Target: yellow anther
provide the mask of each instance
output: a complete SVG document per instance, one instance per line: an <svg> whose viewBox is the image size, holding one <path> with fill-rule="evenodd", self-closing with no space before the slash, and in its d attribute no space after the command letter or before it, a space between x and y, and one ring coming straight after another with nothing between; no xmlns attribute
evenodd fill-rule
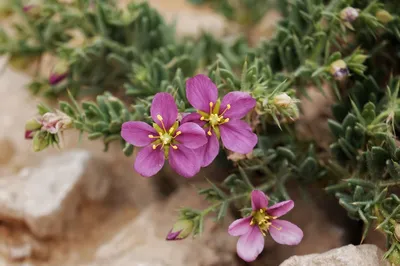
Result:
<svg viewBox="0 0 400 266"><path fill-rule="evenodd" d="M162 116L158 114L157 117L157 118L159 121L163 121L163 120Z"/></svg>
<svg viewBox="0 0 400 266"><path fill-rule="evenodd" d="M172 148L176 150L179 148L175 145L171 145Z"/></svg>
<svg viewBox="0 0 400 266"><path fill-rule="evenodd" d="M254 225L254 223L253 218L250 223L250 225Z"/></svg>
<svg viewBox="0 0 400 266"><path fill-rule="evenodd" d="M224 123L230 122L228 121L231 119L227 118L224 120Z"/></svg>
<svg viewBox="0 0 400 266"><path fill-rule="evenodd" d="M150 135L147 136L150 138L154 138L154 136L150 134Z"/></svg>
<svg viewBox="0 0 400 266"><path fill-rule="evenodd" d="M261 231L264 237L266 236L266 233L263 231Z"/></svg>
<svg viewBox="0 0 400 266"><path fill-rule="evenodd" d="M262 225L264 221L260 221L259 220L258 225Z"/></svg>
<svg viewBox="0 0 400 266"><path fill-rule="evenodd" d="M212 132L210 130L206 133L210 136L212 136Z"/></svg>
<svg viewBox="0 0 400 266"><path fill-rule="evenodd" d="M154 145L151 147L155 150L156 149L158 145Z"/></svg>
<svg viewBox="0 0 400 266"><path fill-rule="evenodd" d="M175 136L179 136L182 132L181 131L177 131L175 135Z"/></svg>
<svg viewBox="0 0 400 266"><path fill-rule="evenodd" d="M206 118L202 116L200 119L202 121Z"/></svg>
<svg viewBox="0 0 400 266"><path fill-rule="evenodd" d="M229 110L231 107L231 105L229 104L227 104L226 108Z"/></svg>
<svg viewBox="0 0 400 266"><path fill-rule="evenodd" d="M259 212L261 213L264 213L264 210L262 209L261 208Z"/></svg>
<svg viewBox="0 0 400 266"><path fill-rule="evenodd" d="M209 105L211 107L213 107L214 104L212 103L214 102L210 102Z"/></svg>

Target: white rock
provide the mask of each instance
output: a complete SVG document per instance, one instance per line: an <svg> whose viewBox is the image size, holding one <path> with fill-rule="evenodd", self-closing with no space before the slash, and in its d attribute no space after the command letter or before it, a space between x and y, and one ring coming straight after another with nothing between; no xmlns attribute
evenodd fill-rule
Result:
<svg viewBox="0 0 400 266"><path fill-rule="evenodd" d="M39 167L22 170L18 176L5 177L0 180L0 218L7 219L19 220L26 223L34 235L41 237L47 237L60 235L63 230L64 224L75 217L77 208L84 198L91 200L100 200L107 195L110 179L104 166L93 158L87 151L75 150L47 158L43 162Z"/></svg>
<svg viewBox="0 0 400 266"><path fill-rule="evenodd" d="M234 25L226 20L224 16L221 15L209 8L202 6L197 6L189 3L185 0L176 0L172 1L158 0L147 0L149 4L158 10L168 23L174 23L176 27L176 32L179 37L190 36L199 37L203 31L211 34L216 37L222 37L226 32L231 32Z"/></svg>
<svg viewBox="0 0 400 266"><path fill-rule="evenodd" d="M196 208L201 205L202 208L208 205L200 204L200 198L195 196L196 191L191 188L182 188L166 202L157 202L145 210L137 217L119 230L110 241L100 246L96 253L96 260L88 266L171 266L228 265L233 266L237 265L235 260L236 238L230 236L227 232L229 216L223 224L216 226L213 221L207 220L204 227L206 227L202 236L195 239L191 237L180 241L166 241L165 238L168 232L177 218L176 210L184 205Z"/></svg>
<svg viewBox="0 0 400 266"><path fill-rule="evenodd" d="M352 245L348 245L343 247L331 250L327 252L319 254L313 254L302 256L294 256L290 258L283 262L280 266L389 266L389 262L383 260L383 252L379 248L374 245L364 245L356 246Z"/></svg>

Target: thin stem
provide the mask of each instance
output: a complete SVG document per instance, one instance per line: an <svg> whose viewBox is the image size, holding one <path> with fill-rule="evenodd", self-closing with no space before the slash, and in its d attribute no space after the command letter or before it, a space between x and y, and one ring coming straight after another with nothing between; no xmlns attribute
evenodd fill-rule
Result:
<svg viewBox="0 0 400 266"><path fill-rule="evenodd" d="M237 195L233 196L222 201L220 201L201 211L200 216L204 217L205 216L212 211L224 203L229 203L235 200L249 196L249 195L251 192L252 191L247 191L247 192ZM274 186L276 182L275 180L271 180L271 181L257 187L254 189L263 191L268 189Z"/></svg>

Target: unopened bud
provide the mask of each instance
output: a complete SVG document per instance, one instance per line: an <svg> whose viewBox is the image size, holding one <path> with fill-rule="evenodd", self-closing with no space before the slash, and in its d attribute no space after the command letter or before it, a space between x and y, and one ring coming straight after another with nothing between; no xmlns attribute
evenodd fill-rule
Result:
<svg viewBox="0 0 400 266"><path fill-rule="evenodd" d="M166 240L181 240L189 236L191 233L194 227L194 225L193 221L189 220L180 220L176 222L173 227L168 234L166 238Z"/></svg>
<svg viewBox="0 0 400 266"><path fill-rule="evenodd" d="M276 106L283 107L287 107L293 103L293 101L291 97L287 94L286 93L282 93L274 97L273 101Z"/></svg>
<svg viewBox="0 0 400 266"><path fill-rule="evenodd" d="M68 64L64 61L59 61L55 66L49 77L49 83L52 85L56 85L67 77L69 68L68 69Z"/></svg>
<svg viewBox="0 0 400 266"><path fill-rule="evenodd" d="M340 13L340 17L343 21L348 22L350 23L355 21L358 17L359 15L359 11L356 9L352 7L345 7Z"/></svg>
<svg viewBox="0 0 400 266"><path fill-rule="evenodd" d="M34 134L33 141L33 150L36 152L38 152L44 149L49 146L49 144L48 133L44 131L38 131Z"/></svg>
<svg viewBox="0 0 400 266"><path fill-rule="evenodd" d="M386 10L380 9L382 10L378 10L375 15L379 22L384 23L382 24L386 24L393 20L393 16L388 12Z"/></svg>
<svg viewBox="0 0 400 266"><path fill-rule="evenodd" d="M40 5L34 4L31 4L23 6L23 11L28 15L32 17L38 17L40 14L41 9Z"/></svg>
<svg viewBox="0 0 400 266"><path fill-rule="evenodd" d="M33 118L29 120L28 120L25 125L25 130L29 130L32 131L40 129L42 125L37 119Z"/></svg>
<svg viewBox="0 0 400 266"><path fill-rule="evenodd" d="M347 64L342 60L337 60L330 65L330 72L334 77L337 80L343 80L349 75L349 71L347 67Z"/></svg>

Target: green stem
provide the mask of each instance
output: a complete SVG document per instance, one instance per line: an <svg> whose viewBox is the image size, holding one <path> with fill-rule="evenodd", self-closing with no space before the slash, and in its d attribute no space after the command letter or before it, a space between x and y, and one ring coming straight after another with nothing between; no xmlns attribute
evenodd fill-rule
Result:
<svg viewBox="0 0 400 266"><path fill-rule="evenodd" d="M216 209L218 207L224 203L229 203L233 201L241 198L248 197L251 192L252 191L247 191L247 192L237 195L233 196L222 201L220 201L201 211L200 216L204 217L205 216ZM254 189L263 191L268 189L274 186L276 182L275 180L271 180L271 181L257 187Z"/></svg>

